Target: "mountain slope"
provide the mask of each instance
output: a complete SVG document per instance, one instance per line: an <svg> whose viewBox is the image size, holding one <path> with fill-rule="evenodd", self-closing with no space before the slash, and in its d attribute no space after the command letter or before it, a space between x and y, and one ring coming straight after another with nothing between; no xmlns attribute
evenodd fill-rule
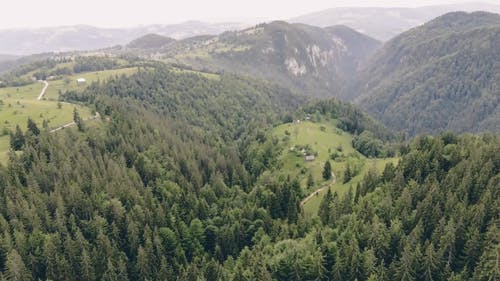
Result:
<svg viewBox="0 0 500 281"><path fill-rule="evenodd" d="M292 22L303 23L322 27L340 24L346 25L360 32L378 39L382 41L386 41L405 31L422 24L436 17L449 12L458 11L463 11L470 12L479 10L500 13L500 5L481 3L464 3L457 4L430 6L414 8L397 8L359 7L333 8L297 17L290 20Z"/></svg>
<svg viewBox="0 0 500 281"><path fill-rule="evenodd" d="M289 24L285 22L278 21L267 24L261 24L251 28L236 32L227 32L215 37L190 39L189 43L185 41L177 42L166 47L163 51L166 57L173 61L189 65L198 68L208 68L218 71L227 71L267 79L293 89L305 95L324 97L332 96L343 97L343 87L354 78L360 65L379 47L380 43L345 26L340 26L321 28L300 24Z"/></svg>
<svg viewBox="0 0 500 281"><path fill-rule="evenodd" d="M500 48L500 15L482 12L469 13L458 12L447 14L397 37L387 43L374 57L360 76L359 88L352 90L361 94L355 101L392 129L405 130L412 135L424 132L436 133L445 129L451 129L459 132L500 131L500 110L498 106L500 98Z"/></svg>

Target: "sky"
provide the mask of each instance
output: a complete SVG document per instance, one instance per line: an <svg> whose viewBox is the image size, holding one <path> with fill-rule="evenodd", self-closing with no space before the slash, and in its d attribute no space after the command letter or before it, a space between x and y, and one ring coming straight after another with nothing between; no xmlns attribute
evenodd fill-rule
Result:
<svg viewBox="0 0 500 281"><path fill-rule="evenodd" d="M133 1L125 0L0 0L0 29L26 27L39 27L84 24L102 27L126 27L151 24L170 24L193 20L212 22L232 21L237 22L250 22L285 19L329 8L340 7L411 7L441 4L462 3L466 1L462 0L247 0L243 1L235 0L140 0ZM500 4L500 0L479 0L485 3Z"/></svg>

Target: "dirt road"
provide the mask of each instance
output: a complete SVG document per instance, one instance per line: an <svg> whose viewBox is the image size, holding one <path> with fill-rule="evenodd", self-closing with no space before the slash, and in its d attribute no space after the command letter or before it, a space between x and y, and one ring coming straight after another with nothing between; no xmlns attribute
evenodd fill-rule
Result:
<svg viewBox="0 0 500 281"><path fill-rule="evenodd" d="M47 81L43 80L39 80L39 82L41 82L45 84L42 90L37 99L37 100L41 100L43 97L49 85L49 83Z"/></svg>
<svg viewBox="0 0 500 281"><path fill-rule="evenodd" d="M321 188L314 191L300 202L300 207L302 207L312 198L324 190L328 188L336 183L336 177L334 173L332 171L332 182L329 184L327 184Z"/></svg>

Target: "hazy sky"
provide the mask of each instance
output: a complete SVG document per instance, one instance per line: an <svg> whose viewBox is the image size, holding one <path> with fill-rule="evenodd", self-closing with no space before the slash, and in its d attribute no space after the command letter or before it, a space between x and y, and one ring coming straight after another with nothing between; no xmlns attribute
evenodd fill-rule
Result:
<svg viewBox="0 0 500 281"><path fill-rule="evenodd" d="M281 19L285 19L307 13L334 7L368 6L407 7L466 2L462 0L243 0L179 0L175 1L167 0L83 0L79 1L71 0L0 0L0 29L18 27L35 27L82 24L110 27L133 26L143 24L168 24L181 22L189 20L197 20L213 22L218 21L247 21ZM500 0L481 0L481 2L494 3L500 3Z"/></svg>

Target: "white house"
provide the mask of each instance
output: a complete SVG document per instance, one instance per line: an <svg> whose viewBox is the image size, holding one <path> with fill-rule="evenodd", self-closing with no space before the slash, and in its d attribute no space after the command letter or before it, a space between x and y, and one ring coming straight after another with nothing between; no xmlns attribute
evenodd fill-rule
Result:
<svg viewBox="0 0 500 281"><path fill-rule="evenodd" d="M315 160L315 156L313 155L306 155L305 157L305 161L314 161Z"/></svg>
<svg viewBox="0 0 500 281"><path fill-rule="evenodd" d="M86 79L84 78L78 78L77 80L77 84L81 84L86 83Z"/></svg>

